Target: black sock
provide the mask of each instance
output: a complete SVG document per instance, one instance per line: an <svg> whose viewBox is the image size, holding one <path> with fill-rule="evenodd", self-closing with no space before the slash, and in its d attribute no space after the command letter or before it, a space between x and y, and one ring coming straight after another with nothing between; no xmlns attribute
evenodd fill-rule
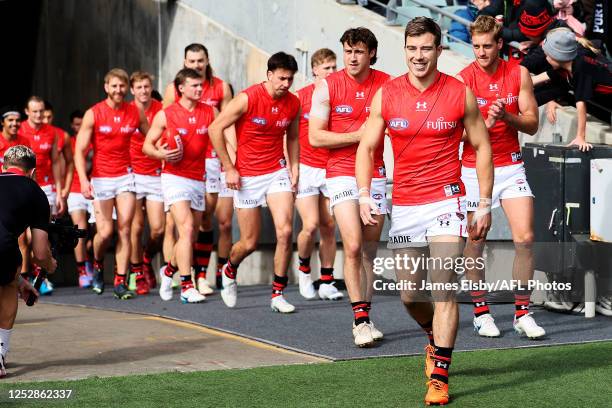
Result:
<svg viewBox="0 0 612 408"><path fill-rule="evenodd" d="M284 289L287 285L288 281L288 276L286 276L282 277L274 274L274 278L272 286L272 298L282 295Z"/></svg>
<svg viewBox="0 0 612 408"><path fill-rule="evenodd" d="M329 283L334 281L333 273L334 269L333 267L331 268L323 268L323 266L320 270L320 278L321 282L325 283Z"/></svg>
<svg viewBox="0 0 612 408"><path fill-rule="evenodd" d="M354 315L354 320L356 326L362 323L370 323L369 314L367 307L367 302L358 301L356 302L352 302L351 304Z"/></svg>
<svg viewBox="0 0 612 408"><path fill-rule="evenodd" d="M310 259L312 258L308 257L306 258L298 257L299 261L299 267L298 269L302 272L308 274L311 272L310 263Z"/></svg>
<svg viewBox="0 0 612 408"><path fill-rule="evenodd" d="M436 379L443 382L448 384L448 372L451 362L453 348L448 348L436 346L434 344L434 367L433 371L431 375L431 379Z"/></svg>

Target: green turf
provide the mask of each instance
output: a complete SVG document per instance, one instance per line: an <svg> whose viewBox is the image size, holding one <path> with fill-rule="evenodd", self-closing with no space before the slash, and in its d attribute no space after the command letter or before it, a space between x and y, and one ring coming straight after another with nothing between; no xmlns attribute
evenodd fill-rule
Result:
<svg viewBox="0 0 612 408"><path fill-rule="evenodd" d="M334 406L357 407L423 407L422 399L425 391L422 356L402 358L384 358L342 362L186 373L172 373L59 382L0 384L0 406L10 408L17 406L105 407L273 407L327 407ZM512 350L494 350L458 353L454 354L451 370L451 385L452 407L510 407L514 408L541 407L598 407L611 406L610 380L612 376L612 342ZM76 397L69 401L24 404L6 403L7 390L13 388L74 389Z"/></svg>

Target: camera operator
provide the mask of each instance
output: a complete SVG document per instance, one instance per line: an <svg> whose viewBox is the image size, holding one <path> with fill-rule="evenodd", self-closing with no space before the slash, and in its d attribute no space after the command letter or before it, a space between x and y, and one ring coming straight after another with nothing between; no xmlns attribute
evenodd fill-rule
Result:
<svg viewBox="0 0 612 408"><path fill-rule="evenodd" d="M17 293L25 300L32 291L38 295L30 283L22 278L18 272L22 263L17 239L29 226L32 236L32 251L34 261L49 273L53 273L57 265L56 260L52 257L48 235L50 208L45 194L34 180L36 157L31 149L21 144L8 149L4 155L3 167L0 176L0 242L0 320L0 378L6 376L5 359L9 349L9 341L17 311Z"/></svg>

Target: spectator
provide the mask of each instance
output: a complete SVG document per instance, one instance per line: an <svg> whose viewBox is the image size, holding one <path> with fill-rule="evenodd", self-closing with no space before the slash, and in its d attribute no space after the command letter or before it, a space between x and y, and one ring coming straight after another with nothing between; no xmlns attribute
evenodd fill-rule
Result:
<svg viewBox="0 0 612 408"><path fill-rule="evenodd" d="M575 33L565 27L550 31L542 45L548 63L552 66L552 70L534 78L534 86L544 81L549 81L556 87L565 91L573 90L578 116L578 127L576 136L568 145L576 145L583 151L589 150L592 146L585 141L586 131L587 110L586 102L592 100L607 109L606 120L610 122L610 112L612 105L609 97L612 93L612 77L609 62L600 56L598 50L590 43L582 41L586 47L577 41ZM555 121L555 109L560 105L553 103L547 107L548 118L551 122Z"/></svg>
<svg viewBox="0 0 612 408"><path fill-rule="evenodd" d="M488 3L488 0L473 0L464 8L458 9L454 14L472 22L475 21L478 14L478 4ZM471 43L471 37L468 28L464 25L458 22L453 20L448 31L448 34L455 38L463 41L467 43Z"/></svg>
<svg viewBox="0 0 612 408"><path fill-rule="evenodd" d="M518 26L521 32L528 40L521 43L521 51L527 53L521 63L524 66L533 74L539 74L551 69L550 65L547 61L540 44L550 30L562 27L567 27L565 23L559 20L554 19L551 9L548 4L544 4L540 1L535 1L527 0L519 17Z"/></svg>
<svg viewBox="0 0 612 408"><path fill-rule="evenodd" d="M582 21L582 14L581 3L577 2L577 0L554 0L553 4L554 10L558 12L555 16L558 20L562 20L579 36L584 36L586 26Z"/></svg>

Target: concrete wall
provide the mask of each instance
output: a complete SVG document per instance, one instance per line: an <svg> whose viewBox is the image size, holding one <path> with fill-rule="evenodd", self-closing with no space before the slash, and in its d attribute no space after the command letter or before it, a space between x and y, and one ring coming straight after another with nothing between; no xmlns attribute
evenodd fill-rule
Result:
<svg viewBox="0 0 612 408"><path fill-rule="evenodd" d="M43 2L36 53L33 83L33 92L51 101L55 106L57 123L66 127L69 113L76 108L86 109L104 97L103 78L106 72L113 67L121 67L130 72L141 68L156 73L158 63L158 3L150 0L116 0L112 1L98 0L83 1L73 0L53 1L47 0Z"/></svg>

